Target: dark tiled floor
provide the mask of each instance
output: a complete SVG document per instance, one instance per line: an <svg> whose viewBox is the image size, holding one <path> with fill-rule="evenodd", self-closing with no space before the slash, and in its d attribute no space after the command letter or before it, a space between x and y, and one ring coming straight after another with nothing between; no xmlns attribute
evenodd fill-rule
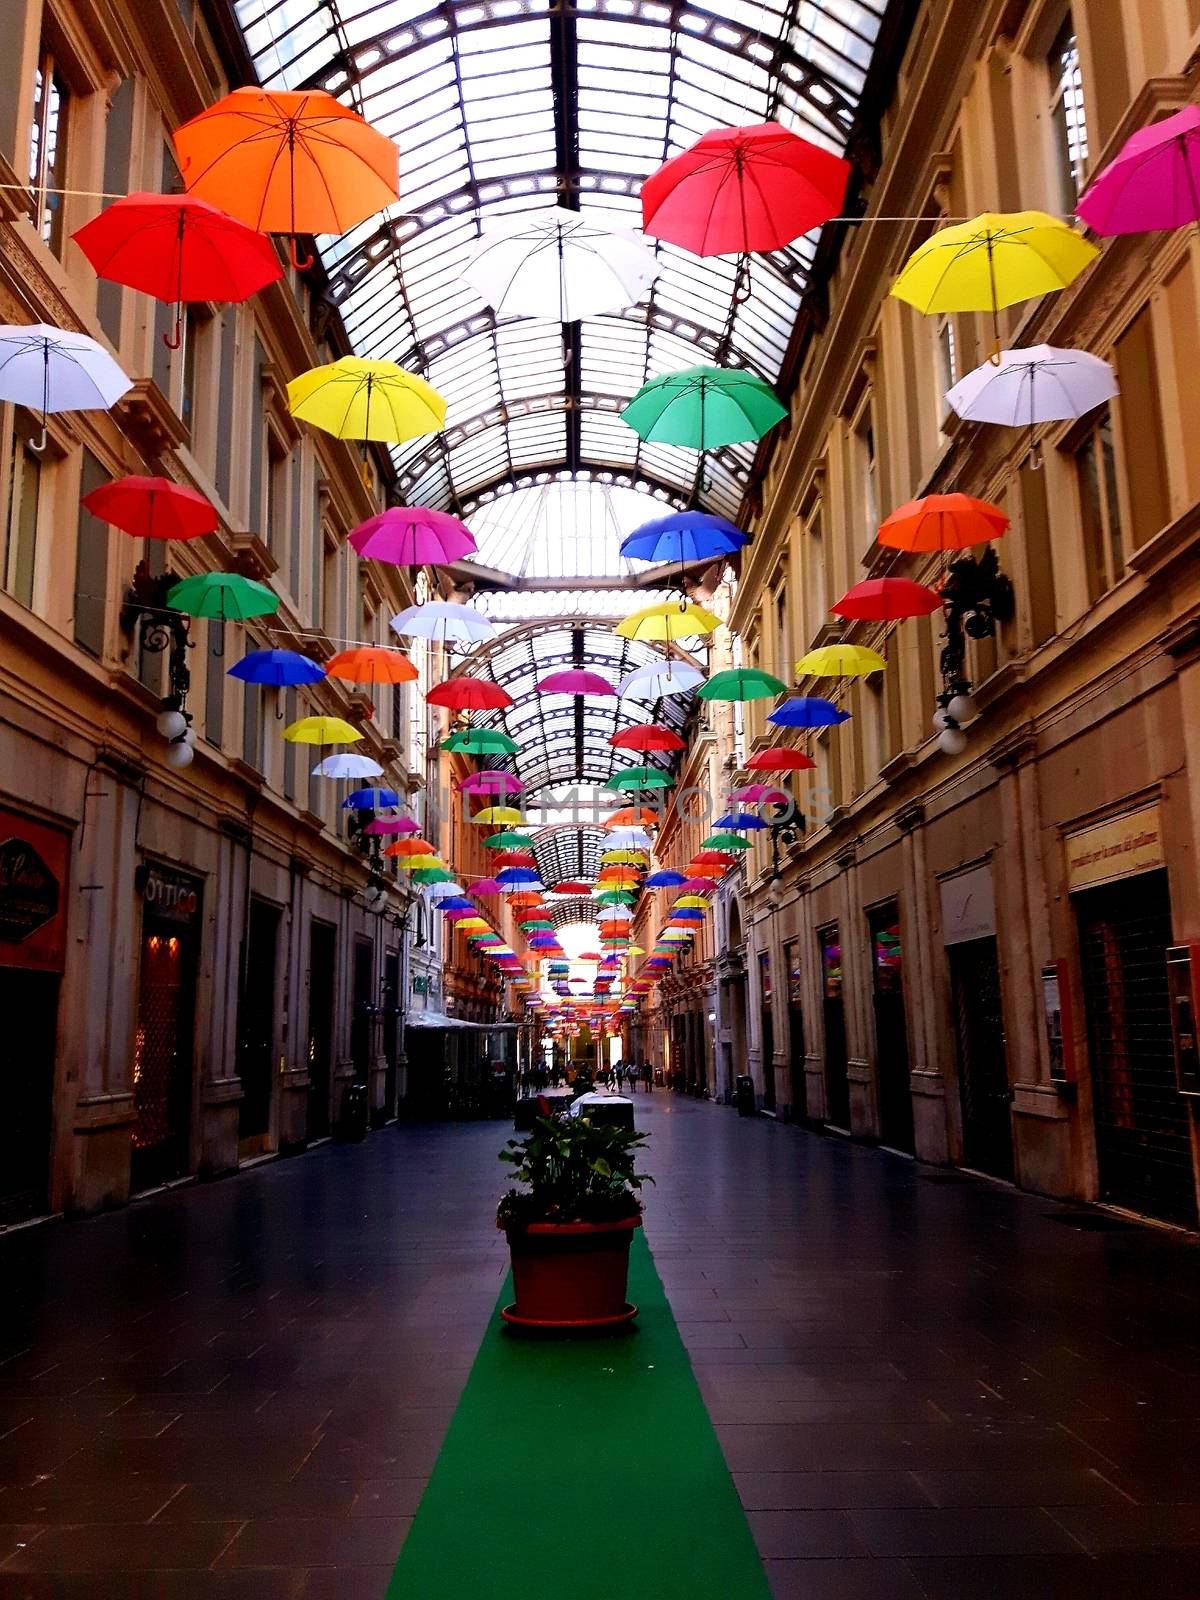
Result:
<svg viewBox="0 0 1200 1600"><path fill-rule="evenodd" d="M638 1101L653 1137L647 1233L779 1600L1103 1600L1200 1598L1200 1256L1190 1243L1161 1232L1079 1233L1052 1220L1054 1204L977 1181L938 1186L902 1159L660 1094ZM110 1216L0 1240L6 1294L0 1358L0 1600L380 1600L498 1290L505 1254L489 1212L505 1177L494 1157L508 1129L499 1123L376 1133L365 1143L259 1168L223 1184L179 1190Z"/></svg>
<svg viewBox="0 0 1200 1600"><path fill-rule="evenodd" d="M1190 1240L1150 1228L1085 1234L1054 1220L1065 1208L981 1180L939 1185L900 1157L670 1097L654 1097L648 1237L779 1600L1127 1600L1131 1596L1200 1598L1200 1254Z"/></svg>

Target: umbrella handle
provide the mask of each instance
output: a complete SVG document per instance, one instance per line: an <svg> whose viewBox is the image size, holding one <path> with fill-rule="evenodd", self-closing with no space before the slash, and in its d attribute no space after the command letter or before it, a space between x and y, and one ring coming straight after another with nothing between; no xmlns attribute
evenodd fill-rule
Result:
<svg viewBox="0 0 1200 1600"><path fill-rule="evenodd" d="M44 422L39 438L35 441L29 441L29 449L39 456L46 450L48 443L48 428L46 423Z"/></svg>
<svg viewBox="0 0 1200 1600"><path fill-rule="evenodd" d="M289 251L291 265L298 271L305 271L313 266L313 258L311 254L307 255L303 258L297 256L297 243L295 235L289 235Z"/></svg>
<svg viewBox="0 0 1200 1600"><path fill-rule="evenodd" d="M174 351L180 348L182 341L182 319L179 308L177 305L174 327L172 333L165 332L161 335L164 346L169 350Z"/></svg>

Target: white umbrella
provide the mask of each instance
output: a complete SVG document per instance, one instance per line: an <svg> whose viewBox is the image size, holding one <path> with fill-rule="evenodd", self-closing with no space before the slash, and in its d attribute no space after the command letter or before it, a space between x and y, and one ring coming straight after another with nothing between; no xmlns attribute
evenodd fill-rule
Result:
<svg viewBox="0 0 1200 1600"><path fill-rule="evenodd" d="M1033 430L1039 423L1076 418L1114 398L1119 391L1115 375L1109 363L1087 352L1042 345L1001 352L999 363L985 362L948 391L945 398L957 414L967 420L1030 428L1030 456L1034 457Z"/></svg>
<svg viewBox="0 0 1200 1600"><path fill-rule="evenodd" d="M628 908L616 906L605 906L599 911L596 918L597 922L611 922L616 921L627 922L632 919L632 914Z"/></svg>
<svg viewBox="0 0 1200 1600"><path fill-rule="evenodd" d="M628 230L611 228L566 207L559 206L507 218L482 232L462 276L499 316L523 316L569 322L620 310L636 304L658 275L657 259L638 234Z"/></svg>
<svg viewBox="0 0 1200 1600"><path fill-rule="evenodd" d="M373 759L358 754L335 754L325 758L312 769L312 776L340 779L347 778L375 778L383 775L384 768Z"/></svg>
<svg viewBox="0 0 1200 1600"><path fill-rule="evenodd" d="M45 448L47 414L66 411L109 408L132 387L132 382L103 347L88 336L42 324L0 326L0 399L25 406L42 414L42 436L35 449Z"/></svg>
<svg viewBox="0 0 1200 1600"><path fill-rule="evenodd" d="M651 837L643 828L623 827L610 830L608 847L651 850L653 843Z"/></svg>
<svg viewBox="0 0 1200 1600"><path fill-rule="evenodd" d="M443 643L468 645L493 638L497 630L486 618L468 606L446 601L431 601L407 609L391 619L390 627L401 636L421 638Z"/></svg>
<svg viewBox="0 0 1200 1600"><path fill-rule="evenodd" d="M440 882L424 886L424 892L430 900L439 903L444 899L465 895L464 887L456 882Z"/></svg>
<svg viewBox="0 0 1200 1600"><path fill-rule="evenodd" d="M687 692L705 680L705 673L685 663L674 661L668 666L665 661L661 663L652 663L636 670L622 679L618 687L618 693L622 696L632 695L644 699L652 699Z"/></svg>

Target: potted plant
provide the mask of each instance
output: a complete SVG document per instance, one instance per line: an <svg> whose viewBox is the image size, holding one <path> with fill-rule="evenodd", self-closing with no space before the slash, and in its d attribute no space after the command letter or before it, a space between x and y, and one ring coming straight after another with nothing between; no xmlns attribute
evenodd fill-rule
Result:
<svg viewBox="0 0 1200 1600"><path fill-rule="evenodd" d="M641 1224L640 1187L650 1178L635 1170L636 1153L646 1141L637 1131L589 1121L586 1117L540 1118L525 1139L510 1141L499 1157L513 1166L520 1188L510 1189L499 1202L496 1224L505 1230L510 1247L516 1299L501 1312L508 1324L529 1329L588 1330L630 1322L638 1310L626 1298L629 1253L633 1231Z"/></svg>

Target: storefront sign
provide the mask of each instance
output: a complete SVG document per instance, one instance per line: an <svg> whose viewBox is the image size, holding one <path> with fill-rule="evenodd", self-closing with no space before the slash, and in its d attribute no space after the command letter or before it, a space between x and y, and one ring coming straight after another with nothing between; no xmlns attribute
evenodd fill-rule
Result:
<svg viewBox="0 0 1200 1600"><path fill-rule="evenodd" d="M186 924L194 923L198 917L200 902L199 886L195 880L154 863L145 863L138 871L137 880L147 912L159 919Z"/></svg>
<svg viewBox="0 0 1200 1600"><path fill-rule="evenodd" d="M412 981L412 992L417 995L426 996L429 991L429 982L427 977L423 976L415 976Z"/></svg>
<svg viewBox="0 0 1200 1600"><path fill-rule="evenodd" d="M0 815L0 964L56 971L62 969L65 944L65 885L67 869L67 835L5 812Z"/></svg>
<svg viewBox="0 0 1200 1600"><path fill-rule="evenodd" d="M1072 893L1159 868L1165 863L1159 806L1152 805L1068 835L1065 840L1068 891Z"/></svg>
<svg viewBox="0 0 1200 1600"><path fill-rule="evenodd" d="M985 865L940 881L943 944L949 946L994 936L996 931L993 880L990 865Z"/></svg>

